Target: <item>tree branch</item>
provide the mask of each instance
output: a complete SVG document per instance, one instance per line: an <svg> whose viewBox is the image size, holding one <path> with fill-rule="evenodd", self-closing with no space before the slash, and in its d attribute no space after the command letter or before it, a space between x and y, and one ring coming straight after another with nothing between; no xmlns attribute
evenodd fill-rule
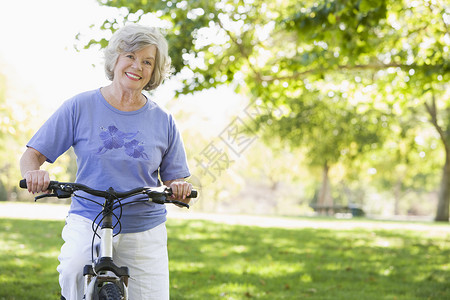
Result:
<svg viewBox="0 0 450 300"><path fill-rule="evenodd" d="M238 41L229 30L224 27L223 23L222 23L219 18L218 22L220 27L225 31L232 41L238 48L243 58L247 61L249 66L252 70L258 77L259 79L259 73L253 66L250 62L249 59L249 55L247 52L245 47L239 42Z"/></svg>
<svg viewBox="0 0 450 300"><path fill-rule="evenodd" d="M378 64L356 65L338 65L337 68L339 70L375 70L373 71L381 70L393 67L396 68L398 67L403 69L420 68L424 66L419 66L415 64L407 65L405 64L391 63L389 64ZM324 68L312 69L300 72L295 72L289 75L283 76L276 76L262 75L259 73L257 73L257 76L261 81L272 82L276 80L283 80L298 79L303 77L308 74L315 73L326 72L336 70L332 67ZM431 66L434 68L435 66Z"/></svg>
<svg viewBox="0 0 450 300"><path fill-rule="evenodd" d="M432 91L432 94L431 105L426 102L426 100L424 104L428 113L430 116L430 122L435 128L439 134L442 141L444 145L446 153L450 155L450 148L449 146L447 137L444 131L440 125L438 124L437 115L436 101L434 93Z"/></svg>

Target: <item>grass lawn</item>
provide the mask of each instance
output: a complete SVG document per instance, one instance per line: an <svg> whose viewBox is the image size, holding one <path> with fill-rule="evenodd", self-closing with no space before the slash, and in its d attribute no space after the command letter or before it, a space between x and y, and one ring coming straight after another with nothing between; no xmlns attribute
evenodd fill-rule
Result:
<svg viewBox="0 0 450 300"><path fill-rule="evenodd" d="M376 229L376 223L372 229L295 229L265 228L222 224L197 220L168 220L171 284L171 299L361 299L365 300L376 299L408 300L421 299L450 299L450 233L439 231L430 223L428 231L417 231L401 229ZM58 253L62 242L60 235L63 225L62 221L43 221L12 219L0 219L0 300L45 299L59 299L58 275L56 271Z"/></svg>

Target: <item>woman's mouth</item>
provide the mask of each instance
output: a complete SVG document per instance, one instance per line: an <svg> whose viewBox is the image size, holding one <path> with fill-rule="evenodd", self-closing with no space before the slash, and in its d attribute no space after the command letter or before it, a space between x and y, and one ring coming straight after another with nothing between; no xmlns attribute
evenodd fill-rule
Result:
<svg viewBox="0 0 450 300"><path fill-rule="evenodd" d="M141 79L143 78L138 75L133 73L125 72L125 75L132 80L137 81Z"/></svg>

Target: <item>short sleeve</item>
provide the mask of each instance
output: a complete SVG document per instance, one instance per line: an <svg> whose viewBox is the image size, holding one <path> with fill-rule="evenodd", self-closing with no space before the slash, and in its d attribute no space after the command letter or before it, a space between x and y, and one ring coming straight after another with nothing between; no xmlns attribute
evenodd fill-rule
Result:
<svg viewBox="0 0 450 300"><path fill-rule="evenodd" d="M27 147L31 147L35 149L45 156L48 162L52 163L72 146L74 139L74 120L73 116L74 114L73 101L67 100L57 110L41 127L35 134L27 144Z"/></svg>
<svg viewBox="0 0 450 300"><path fill-rule="evenodd" d="M167 181L176 179L189 177L191 175L189 171L185 150L181 135L177 128L176 124L172 116L169 115L168 142L168 147L163 156L160 167L160 174L162 181Z"/></svg>

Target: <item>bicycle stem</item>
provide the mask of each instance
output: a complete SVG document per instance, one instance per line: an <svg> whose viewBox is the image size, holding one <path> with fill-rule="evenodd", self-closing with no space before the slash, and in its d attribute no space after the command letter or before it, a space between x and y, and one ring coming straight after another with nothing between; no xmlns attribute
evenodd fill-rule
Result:
<svg viewBox="0 0 450 300"><path fill-rule="evenodd" d="M113 211L114 196L109 196L105 202L105 206L103 211L102 232L100 252L100 257L105 258L112 258L113 254L112 243L113 245L113 217L112 219ZM108 191L114 191L111 187Z"/></svg>

